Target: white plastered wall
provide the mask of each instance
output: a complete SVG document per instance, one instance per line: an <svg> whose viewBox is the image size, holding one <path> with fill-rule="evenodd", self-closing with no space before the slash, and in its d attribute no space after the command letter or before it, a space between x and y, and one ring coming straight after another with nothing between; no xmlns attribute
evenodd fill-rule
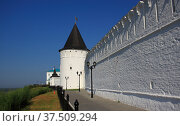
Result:
<svg viewBox="0 0 180 126"><path fill-rule="evenodd" d="M88 52L83 50L76 50L70 49L68 50L62 50L60 53L60 75L61 73L60 80L60 85L63 86L63 89L66 89L66 83L67 85L67 89L78 89L79 87L79 76L77 75L77 71L82 73L80 77L80 88L84 88L85 86L85 70L84 72L85 59ZM65 77L67 78L69 79L65 79Z"/></svg>
<svg viewBox="0 0 180 126"><path fill-rule="evenodd" d="M110 31L88 54L86 60L92 64L95 60L97 63L96 67L93 71L93 85L95 94L104 97L148 110L180 110L180 39L180 0L174 0L174 13L173 11L172 0L153 0L145 1L140 3L118 22ZM86 89L90 90L90 79L91 75L89 69L86 68ZM113 46L109 46L107 49L108 44ZM128 32L128 38L126 37Z"/></svg>
<svg viewBox="0 0 180 126"><path fill-rule="evenodd" d="M46 84L50 83L50 77L52 76L53 72L47 72L46 75ZM58 76L60 76L60 72L56 72Z"/></svg>

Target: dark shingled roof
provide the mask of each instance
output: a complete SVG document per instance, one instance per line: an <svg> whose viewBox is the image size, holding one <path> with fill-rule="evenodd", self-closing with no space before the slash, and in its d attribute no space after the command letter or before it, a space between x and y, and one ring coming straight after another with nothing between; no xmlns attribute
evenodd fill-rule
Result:
<svg viewBox="0 0 180 126"><path fill-rule="evenodd" d="M54 71L51 77L59 77L56 72L56 69L54 69Z"/></svg>
<svg viewBox="0 0 180 126"><path fill-rule="evenodd" d="M63 50L70 49L86 50L88 50L85 44L79 31L76 24L75 24L67 40L65 46L64 44L64 48L60 49L59 52Z"/></svg>

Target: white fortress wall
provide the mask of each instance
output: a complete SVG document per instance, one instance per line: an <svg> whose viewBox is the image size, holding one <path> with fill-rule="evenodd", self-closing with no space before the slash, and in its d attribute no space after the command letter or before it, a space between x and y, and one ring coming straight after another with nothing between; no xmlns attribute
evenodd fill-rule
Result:
<svg viewBox="0 0 180 126"><path fill-rule="evenodd" d="M121 19L87 55L86 62L90 61L91 65L95 60L97 63L96 67L93 71L93 85L95 94L131 105L146 109L147 110L180 110L180 31L180 0L145 0L139 2L137 6L128 12L128 14ZM86 90L90 89L90 70L86 68Z"/></svg>
<svg viewBox="0 0 180 126"><path fill-rule="evenodd" d="M77 71L82 73L80 77L80 88L84 88L85 86L85 75L84 68L85 60L87 53L87 51L81 50L71 49L67 49L69 50L64 50L60 52L60 71L61 69L60 74L61 74L60 79L60 85L63 86L63 89L66 89L66 83L67 85L67 89L78 89L79 87L79 76L77 75ZM68 76L67 82L65 78L65 77L67 78Z"/></svg>

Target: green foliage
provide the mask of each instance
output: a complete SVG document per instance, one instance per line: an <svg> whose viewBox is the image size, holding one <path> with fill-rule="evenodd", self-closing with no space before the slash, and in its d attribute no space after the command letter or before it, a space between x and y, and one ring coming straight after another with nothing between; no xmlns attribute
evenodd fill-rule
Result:
<svg viewBox="0 0 180 126"><path fill-rule="evenodd" d="M28 86L31 88L40 87L50 87L48 85L42 84L33 84Z"/></svg>
<svg viewBox="0 0 180 126"><path fill-rule="evenodd" d="M32 98L39 95L47 92L52 91L53 90L48 87L37 87L35 88L31 88L31 90L30 94L31 98Z"/></svg>
<svg viewBox="0 0 180 126"><path fill-rule="evenodd" d="M30 99L38 95L51 91L53 89L51 89L47 87L32 87L28 86L23 88L22 88L11 91L5 92L0 92L0 111L16 111L20 110L24 107L29 104Z"/></svg>
<svg viewBox="0 0 180 126"><path fill-rule="evenodd" d="M8 92L7 95L8 102L7 102L9 106L9 109L12 110L16 111L21 109L23 107L28 104L28 102L30 99L29 94L30 90L29 87L23 87L25 88L21 88L13 91Z"/></svg>
<svg viewBox="0 0 180 126"><path fill-rule="evenodd" d="M9 107L7 103L7 96L5 92L0 92L0 110L8 110Z"/></svg>

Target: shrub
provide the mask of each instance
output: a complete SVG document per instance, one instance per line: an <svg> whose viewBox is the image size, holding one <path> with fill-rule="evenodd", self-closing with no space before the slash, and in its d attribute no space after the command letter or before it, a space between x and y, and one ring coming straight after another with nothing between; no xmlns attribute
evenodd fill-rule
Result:
<svg viewBox="0 0 180 126"><path fill-rule="evenodd" d="M35 97L35 96L48 92L53 90L48 87L37 87L35 88L31 88L31 90L30 94L31 98Z"/></svg>
<svg viewBox="0 0 180 126"><path fill-rule="evenodd" d="M29 87L23 87L25 88L21 88L13 91L6 92L8 93L5 95L6 100L7 99L5 103L6 103L6 106L8 106L8 110L12 110L16 111L19 110L26 105L27 105L30 99L29 95L29 91L30 91Z"/></svg>

